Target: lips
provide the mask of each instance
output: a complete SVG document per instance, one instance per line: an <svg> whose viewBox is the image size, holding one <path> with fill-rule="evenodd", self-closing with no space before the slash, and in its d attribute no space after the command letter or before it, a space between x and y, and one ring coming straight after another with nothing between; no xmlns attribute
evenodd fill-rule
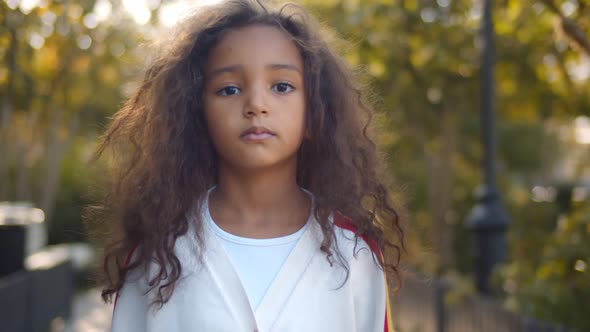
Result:
<svg viewBox="0 0 590 332"><path fill-rule="evenodd" d="M273 137L277 135L276 134L267 128L262 126L253 126L248 129L241 134L240 138L247 141L260 141L268 139Z"/></svg>

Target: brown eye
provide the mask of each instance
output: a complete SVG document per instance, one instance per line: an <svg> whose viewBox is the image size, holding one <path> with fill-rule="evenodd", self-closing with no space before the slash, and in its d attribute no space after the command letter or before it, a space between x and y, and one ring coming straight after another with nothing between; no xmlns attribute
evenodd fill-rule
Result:
<svg viewBox="0 0 590 332"><path fill-rule="evenodd" d="M295 89L291 84L285 82L281 82L276 84L272 87L272 90L278 93L283 94L289 93Z"/></svg>
<svg viewBox="0 0 590 332"><path fill-rule="evenodd" d="M217 95L222 96L229 96L236 95L240 93L240 89L238 87L232 86L226 86L216 92Z"/></svg>

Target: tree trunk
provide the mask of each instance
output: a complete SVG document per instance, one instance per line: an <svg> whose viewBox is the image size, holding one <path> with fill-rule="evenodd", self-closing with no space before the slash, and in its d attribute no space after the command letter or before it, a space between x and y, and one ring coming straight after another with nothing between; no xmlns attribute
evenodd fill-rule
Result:
<svg viewBox="0 0 590 332"><path fill-rule="evenodd" d="M451 262L451 246L452 230L448 223L448 214L451 209L452 203L452 190L453 176L452 161L455 150L455 127L453 114L446 110L441 110L438 115L440 134L438 138L439 145L433 155L433 160L430 172L430 205L429 203L433 225L433 243L435 248L439 254L439 260L436 269L436 275L443 275Z"/></svg>
<svg viewBox="0 0 590 332"><path fill-rule="evenodd" d="M53 213L59 187L59 177L61 161L63 160L64 152L69 148L77 130L79 123L79 115L74 113L70 121L66 137L62 139L55 137L51 142L47 150L46 169L42 190L40 205L41 209L44 211L46 220L50 221ZM52 122L51 132L55 133L59 128L60 121L57 119ZM60 117L61 111L57 111L57 117Z"/></svg>
<svg viewBox="0 0 590 332"><path fill-rule="evenodd" d="M0 155L4 157L0 159L0 200L8 200L10 196L9 164L10 148L11 143L9 140L8 129L12 120L12 115L13 107L11 98L12 98L14 90L14 83L17 69L16 66L16 56L18 40L14 29L9 29L10 35L10 45L7 54L7 60L8 76L7 81L6 94L3 99L1 107L0 126ZM6 16L4 19L4 23L6 23Z"/></svg>
<svg viewBox="0 0 590 332"><path fill-rule="evenodd" d="M29 137L19 137L18 142L15 147L17 162L16 172L17 176L16 183L16 199L22 201L33 201L29 180L30 176L31 153L33 153L32 149L35 149L35 139L34 134L39 118L39 112L31 110L28 114L24 130L27 131L32 131Z"/></svg>

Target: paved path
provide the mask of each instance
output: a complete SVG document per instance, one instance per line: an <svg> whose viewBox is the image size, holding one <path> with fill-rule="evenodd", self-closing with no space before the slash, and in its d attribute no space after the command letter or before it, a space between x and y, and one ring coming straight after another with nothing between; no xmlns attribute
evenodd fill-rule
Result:
<svg viewBox="0 0 590 332"><path fill-rule="evenodd" d="M76 294L73 301L72 314L72 318L65 325L63 332L106 332L110 331L110 325L112 317L112 304L104 304L101 299L100 294L100 290L96 289L92 289L82 293Z"/></svg>

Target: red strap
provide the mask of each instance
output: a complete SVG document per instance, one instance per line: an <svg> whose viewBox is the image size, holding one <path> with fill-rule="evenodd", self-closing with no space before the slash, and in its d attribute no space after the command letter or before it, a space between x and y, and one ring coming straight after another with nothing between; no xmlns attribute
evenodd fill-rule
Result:
<svg viewBox="0 0 590 332"><path fill-rule="evenodd" d="M334 212L334 224L340 228L354 232L356 234L358 228L354 224L350 218L344 216L338 212ZM361 235L361 238L365 241L375 255L381 255L381 250L380 250L376 241L368 238L366 235ZM384 332L391 332L389 324L390 319L389 315L390 311L388 307L388 303L386 303L386 306L384 322ZM388 296L388 294L385 295Z"/></svg>
<svg viewBox="0 0 590 332"><path fill-rule="evenodd" d="M129 251L125 259L124 263L124 267L127 267L129 264L133 255L133 254L137 248L137 245L136 245ZM114 312L114 308L116 307L117 301L119 297L120 293L120 291L117 291L115 298L113 310L113 314Z"/></svg>
<svg viewBox="0 0 590 332"><path fill-rule="evenodd" d="M358 229L354 224L350 218L344 216L338 212L334 212L334 224L339 227L353 232L356 234ZM368 238L366 235L361 235L361 238L365 241L372 251L374 253L377 255L381 255L380 250L376 241Z"/></svg>

